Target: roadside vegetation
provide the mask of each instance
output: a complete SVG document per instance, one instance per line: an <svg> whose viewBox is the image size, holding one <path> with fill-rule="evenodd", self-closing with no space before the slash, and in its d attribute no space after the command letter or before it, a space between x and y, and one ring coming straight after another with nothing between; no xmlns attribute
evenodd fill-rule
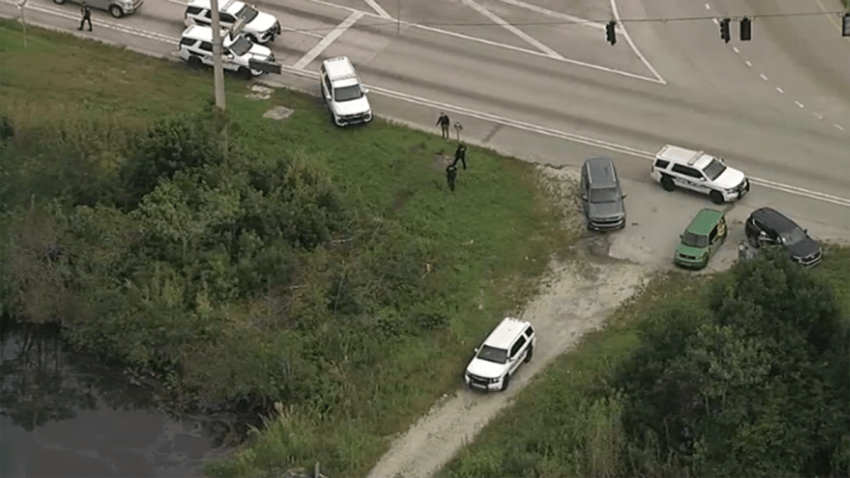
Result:
<svg viewBox="0 0 850 478"><path fill-rule="evenodd" d="M771 252L712 276L672 272L659 275L617 312L606 329L588 335L574 351L557 359L521 393L511 408L491 422L470 446L444 469L441 476L456 478L492 476L538 477L695 476L728 477L850 477L850 360L850 248L830 246L821 265L808 271L790 262L780 250Z"/></svg>
<svg viewBox="0 0 850 478"><path fill-rule="evenodd" d="M444 167L455 145L428 134L377 121L365 128L336 129L318 99L279 89L267 100L246 98L249 83L228 78L227 115L216 113L210 105L212 74L70 36L29 27L25 52L18 23L0 20L0 231L0 297L4 312L28 323L60 322L71 345L124 364L169 391L175 403L226 403L264 412L269 424L228 460L208 465L212 476L280 476L285 469L321 462L323 473L333 477L363 476L390 444L384 437L404 430L441 395L457 388L472 342L532 294L552 255L571 239L560 211L553 207L532 165L470 147L468 171L461 171L454 194L445 185ZM281 122L261 117L275 104L295 110Z"/></svg>

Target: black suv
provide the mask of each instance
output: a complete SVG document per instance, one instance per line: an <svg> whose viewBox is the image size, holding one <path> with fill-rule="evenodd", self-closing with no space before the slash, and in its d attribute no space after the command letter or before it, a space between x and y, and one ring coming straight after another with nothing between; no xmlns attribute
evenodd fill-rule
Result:
<svg viewBox="0 0 850 478"><path fill-rule="evenodd" d="M820 263L822 259L822 252L817 242L807 235L807 230L803 229L788 217L771 208L766 207L755 210L746 221L745 230L748 240L752 246L757 248L763 245L781 245L787 250L791 259L808 267Z"/></svg>
<svg viewBox="0 0 850 478"><path fill-rule="evenodd" d="M583 208L588 221L588 228L599 231L620 229L624 227L626 222L626 214L623 200L626 196L622 192L614 163L611 159L602 157L585 160L581 170L581 189Z"/></svg>

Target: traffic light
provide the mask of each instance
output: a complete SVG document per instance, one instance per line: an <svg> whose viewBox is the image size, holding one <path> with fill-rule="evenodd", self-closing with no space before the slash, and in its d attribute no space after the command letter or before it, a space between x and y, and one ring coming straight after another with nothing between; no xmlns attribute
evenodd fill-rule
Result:
<svg viewBox="0 0 850 478"><path fill-rule="evenodd" d="M850 13L846 13L843 17L843 19L842 26L843 24L842 32L842 36L845 37L850 37Z"/></svg>
<svg viewBox="0 0 850 478"><path fill-rule="evenodd" d="M730 30L730 18L725 18L720 21L720 26L721 38L727 43L731 40Z"/></svg>
<svg viewBox="0 0 850 478"><path fill-rule="evenodd" d="M606 26L606 31L607 41L613 46L616 42L616 34L615 30L616 26L616 21L610 21Z"/></svg>
<svg viewBox="0 0 850 478"><path fill-rule="evenodd" d="M740 23L740 41L751 41L751 20L745 16Z"/></svg>

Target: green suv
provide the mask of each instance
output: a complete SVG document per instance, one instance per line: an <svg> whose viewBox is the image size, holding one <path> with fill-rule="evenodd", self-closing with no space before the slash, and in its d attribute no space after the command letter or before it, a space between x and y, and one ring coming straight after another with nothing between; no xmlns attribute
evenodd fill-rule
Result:
<svg viewBox="0 0 850 478"><path fill-rule="evenodd" d="M681 266L694 269L701 269L707 266L709 259L713 256L723 243L727 235L727 230L725 216L722 211L711 209L703 209L697 213L680 238L680 242L675 251L674 262Z"/></svg>

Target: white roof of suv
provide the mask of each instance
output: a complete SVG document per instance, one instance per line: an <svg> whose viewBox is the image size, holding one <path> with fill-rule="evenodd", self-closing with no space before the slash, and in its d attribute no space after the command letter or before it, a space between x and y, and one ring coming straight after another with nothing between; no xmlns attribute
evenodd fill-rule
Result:
<svg viewBox="0 0 850 478"><path fill-rule="evenodd" d="M530 323L526 321L519 320L508 317L503 320L491 333L484 342L484 344L495 348L505 349L509 348L514 339L523 332Z"/></svg>
<svg viewBox="0 0 850 478"><path fill-rule="evenodd" d="M211 42L213 41L212 36L212 28L206 26L196 25L191 25L186 28L182 34L183 37L187 37L196 40ZM222 30L221 35L224 42L226 43L230 40L227 30Z"/></svg>
<svg viewBox="0 0 850 478"><path fill-rule="evenodd" d="M226 0L219 3L219 10L228 13L235 15L244 7L245 3L238 0ZM190 0L187 6L209 9L211 8L211 0Z"/></svg>
<svg viewBox="0 0 850 478"><path fill-rule="evenodd" d="M347 57L336 57L324 61L323 64L326 72L330 81L335 83L344 80L352 80L355 84L357 81L357 76L353 66Z"/></svg>
<svg viewBox="0 0 850 478"><path fill-rule="evenodd" d="M671 145L666 145L657 153L656 157L662 159L681 164L686 164L701 169L709 163L713 157L701 151L695 151Z"/></svg>

